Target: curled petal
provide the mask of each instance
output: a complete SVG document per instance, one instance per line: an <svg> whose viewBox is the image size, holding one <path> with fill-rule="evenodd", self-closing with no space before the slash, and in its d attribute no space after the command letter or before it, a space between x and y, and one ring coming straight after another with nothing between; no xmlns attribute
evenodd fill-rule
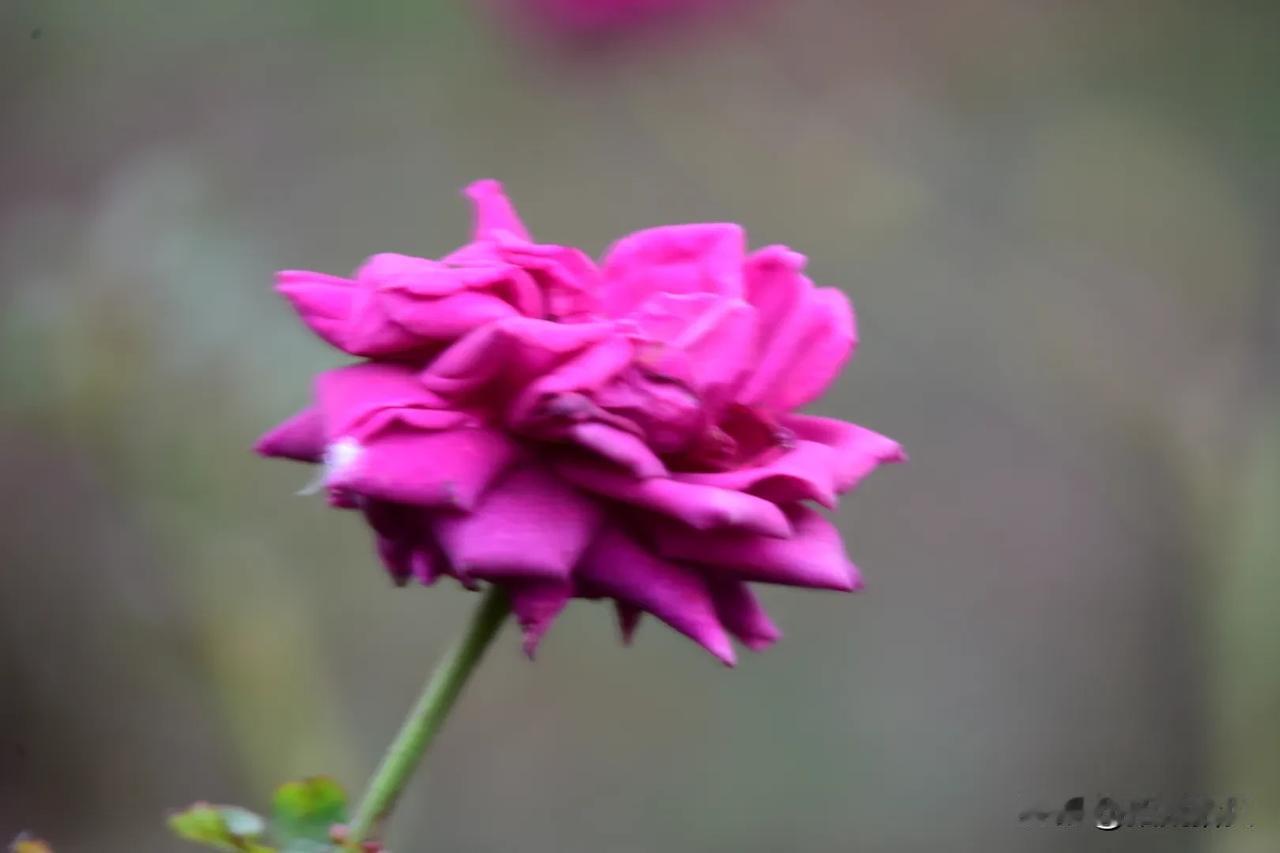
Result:
<svg viewBox="0 0 1280 853"><path fill-rule="evenodd" d="M596 533L602 513L597 504L534 463L512 468L488 490L472 512L465 514L442 514L437 518L436 533L457 574L488 580L526 578L568 579L574 566Z"/></svg>
<svg viewBox="0 0 1280 853"><path fill-rule="evenodd" d="M731 224L690 224L654 228L637 232L621 239L610 248L603 261L603 310L608 316L620 317L632 312L654 293L709 293L736 298L742 296L742 266L745 254L745 234L740 226Z"/></svg>
<svg viewBox="0 0 1280 853"><path fill-rule="evenodd" d="M788 508L788 515L795 531L794 536L787 539L748 534L720 532L703 533L672 525L656 528L656 545L658 552L668 558L697 563L716 569L728 577L793 586L851 591L861 586L857 570L846 556L838 529L817 512L798 504Z"/></svg>
<svg viewBox="0 0 1280 853"><path fill-rule="evenodd" d="M765 464L721 472L701 473L679 473L672 476L683 482L711 486L724 490L748 492L776 503L786 503L798 500L811 499L831 509L836 505L836 452L827 445L801 440L795 441L793 447Z"/></svg>
<svg viewBox="0 0 1280 853"><path fill-rule="evenodd" d="M512 609L523 632L523 649L530 658L534 656L540 641L573 594L574 586L572 582L563 580L538 580L508 584L506 588L510 596Z"/></svg>
<svg viewBox="0 0 1280 853"><path fill-rule="evenodd" d="M849 422L809 415L787 415L780 422L802 439L827 445L834 451L835 465L833 469L836 490L841 493L853 488L880 464L906 461L907 456L900 443L873 431Z"/></svg>
<svg viewBox="0 0 1280 853"><path fill-rule="evenodd" d="M630 645L633 640L636 630L643 614L641 609L633 605L619 601L615 601L614 606L620 634L624 644Z"/></svg>
<svg viewBox="0 0 1280 853"><path fill-rule="evenodd" d="M710 530L726 528L778 537L790 536L792 532L789 522L780 508L768 500L738 491L733 491L661 477L640 479L596 465L565 462L557 465L557 473L579 486L602 496L666 515L698 530Z"/></svg>
<svg viewBox="0 0 1280 853"><path fill-rule="evenodd" d="M730 633L752 651L760 651L776 642L782 636L746 583L730 578L717 577L708 579L717 613L721 622Z"/></svg>
<svg viewBox="0 0 1280 853"><path fill-rule="evenodd" d="M603 423L593 421L576 424L569 428L568 435L570 439L630 472L634 477L642 479L660 477L668 474L665 465L641 439L633 434Z"/></svg>
<svg viewBox="0 0 1280 853"><path fill-rule="evenodd" d="M394 424L412 425L422 429L447 429L469 422L470 418L462 412L445 408L443 401L420 382L414 370L406 365L381 362L367 362L324 372L316 378L316 391L329 442L348 437L364 442L382 429Z"/></svg>
<svg viewBox="0 0 1280 853"><path fill-rule="evenodd" d="M452 316L465 309L482 321L519 314L537 317L543 315L543 299L532 277L518 267L497 260L460 265L392 253L383 253L369 257L357 272L357 280L368 289L376 291L379 302L390 318L421 337L457 336L460 332L448 332L453 327L461 326L465 316ZM458 302L456 297L469 293L473 298L471 304ZM481 313L481 305L489 305L489 317Z"/></svg>
<svg viewBox="0 0 1280 853"><path fill-rule="evenodd" d="M747 372L757 347L757 313L755 308L743 300L704 293L680 294L660 293L648 299L628 321L641 336L662 346L642 351L642 358L657 360L659 367L668 349L681 352L694 385L701 390L736 388Z"/></svg>
<svg viewBox="0 0 1280 853"><path fill-rule="evenodd" d="M525 421L547 399L555 395L591 391L601 387L629 366L634 356L634 345L624 337L613 335L601 338L597 344L585 349L550 372L530 384L513 403L510 419L515 423Z"/></svg>
<svg viewBox="0 0 1280 853"><path fill-rule="evenodd" d="M555 245L543 245L503 239L499 241L498 250L500 257L528 272L538 283L546 301L546 312L549 317L564 322L583 322L595 316L599 310L600 288L600 273L592 259L583 252L575 248Z"/></svg>
<svg viewBox="0 0 1280 853"><path fill-rule="evenodd" d="M262 436L255 445L255 451L264 456L286 458L304 462L317 463L323 459L326 442L323 417L318 407L310 407L295 414Z"/></svg>
<svg viewBox="0 0 1280 853"><path fill-rule="evenodd" d="M506 195L501 183L492 179L485 179L474 182L465 188L464 193L473 205L474 217L474 240L493 240L497 234L507 233L525 241L531 240L529 233L520 219L512 203Z"/></svg>
<svg viewBox="0 0 1280 853"><path fill-rule="evenodd" d="M500 380L505 385L519 387L556 366L565 359L603 340L612 333L612 324L600 323L565 324L521 317L501 321L476 329L453 345L432 362L419 377L423 386L447 398L454 399L478 393Z"/></svg>
<svg viewBox="0 0 1280 853"><path fill-rule="evenodd" d="M380 500L424 506L469 510L473 509L486 489L517 457L517 449L501 432L483 428L466 428L444 431L424 431L402 425L393 425L385 428L366 444L352 443L340 464L331 465L326 484L333 489L352 492Z"/></svg>
<svg viewBox="0 0 1280 853"><path fill-rule="evenodd" d="M651 613L704 647L723 662L731 666L736 660L731 643L720 622L709 590L701 574L687 567L662 559L647 551L626 534L616 528L606 528L588 550L576 572L578 578L590 588Z"/></svg>
<svg viewBox="0 0 1280 853"><path fill-rule="evenodd" d="M402 585L412 578L425 585L431 585L441 572L441 564L431 532L431 522L429 512L421 507L366 499L363 503L365 517L374 531L377 551L396 584Z"/></svg>
<svg viewBox="0 0 1280 853"><path fill-rule="evenodd" d="M276 291L289 302L305 325L321 338L333 346L345 350L347 342L347 324L353 312L357 293L356 284L353 280L316 272L293 270L285 270L275 274Z"/></svg>
<svg viewBox="0 0 1280 853"><path fill-rule="evenodd" d="M748 298L770 322L763 326L756 369L739 392L737 401L775 411L789 411L812 401L823 393L855 348L857 339L852 306L841 292L832 288L814 288L811 281L801 273L804 257L779 247L771 247L751 255L746 272Z"/></svg>

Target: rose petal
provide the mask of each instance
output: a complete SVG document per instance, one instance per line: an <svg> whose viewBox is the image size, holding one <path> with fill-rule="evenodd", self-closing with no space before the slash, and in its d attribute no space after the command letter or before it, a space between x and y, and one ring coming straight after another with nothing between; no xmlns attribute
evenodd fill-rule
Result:
<svg viewBox="0 0 1280 853"><path fill-rule="evenodd" d="M318 375L315 382L319 408L323 414L328 441L333 442L345 437L351 437L363 442L368 441L376 432L393 424L415 425L423 429L447 429L469 421L469 416L460 411L447 409L443 401L420 382L415 371L407 365L381 362L366 362L324 372Z"/></svg>
<svg viewBox="0 0 1280 853"><path fill-rule="evenodd" d="M861 585L857 570L846 556L838 529L819 513L799 504L789 507L787 513L796 533L788 539L748 534L721 532L701 533L676 525L665 525L655 528L656 549L665 557L713 567L728 577L794 586L851 591Z"/></svg>
<svg viewBox="0 0 1280 853"><path fill-rule="evenodd" d="M629 471L635 477L641 479L666 476L667 470L661 459L637 436L600 422L586 422L570 426L568 434L573 441Z"/></svg>
<svg viewBox="0 0 1280 853"><path fill-rule="evenodd" d="M654 228L637 232L621 239L610 248L603 261L602 272L604 281L603 310L608 316L621 317L631 312L654 293L711 293L734 298L742 296L742 266L745 254L745 235L741 226L730 224L689 224Z"/></svg>
<svg viewBox="0 0 1280 853"><path fill-rule="evenodd" d="M454 344L430 364L420 376L421 384L450 400L479 393L501 378L503 384L518 388L551 369L566 358L601 341L612 332L612 325L603 323L563 324L547 321L517 317L476 329Z"/></svg>
<svg viewBox="0 0 1280 853"><path fill-rule="evenodd" d="M752 651L760 651L776 642L781 636L781 632L775 626L747 584L737 580L725 578L709 578L708 582L720 621L729 632Z"/></svg>
<svg viewBox="0 0 1280 853"><path fill-rule="evenodd" d="M325 444L324 422L319 409L313 406L300 411L275 427L259 439L255 446L255 451L264 456L286 458L304 462L317 463L323 459Z"/></svg>
<svg viewBox="0 0 1280 853"><path fill-rule="evenodd" d="M352 280L316 272L293 270L286 270L275 273L276 291L289 302L304 323L323 340L340 349L346 349L347 324L352 313L356 294L356 283Z"/></svg>
<svg viewBox="0 0 1280 853"><path fill-rule="evenodd" d="M485 179L474 182L465 188L464 195L472 202L474 214L474 239L479 240L493 239L496 234L505 232L524 240L531 240L530 235L518 216L513 205L506 195L501 183L492 179Z"/></svg>
<svg viewBox="0 0 1280 853"><path fill-rule="evenodd" d="M811 499L831 509L836 505L836 481L837 453L829 446L800 439L794 443L794 447L762 465L721 472L675 473L673 477L682 482L710 486L725 490L747 492L776 503L786 503L798 500Z"/></svg>
<svg viewBox="0 0 1280 853"><path fill-rule="evenodd" d="M792 530L784 513L773 503L749 494L659 477L640 479L596 465L568 462L556 464L557 473L575 484L605 497L664 514L698 530L729 528L771 536L791 536Z"/></svg>
<svg viewBox="0 0 1280 853"><path fill-rule="evenodd" d="M692 569L658 558L616 528L605 528L588 551L576 571L577 576L593 589L651 613L704 647L723 662L732 666L735 656L730 641L719 621L710 592L702 576Z"/></svg>
<svg viewBox="0 0 1280 853"><path fill-rule="evenodd" d="M737 401L777 411L790 411L820 396L837 374L856 346L857 339L852 306L840 291L830 288L814 288L811 281L801 273L804 257L781 247L770 247L752 255L747 264L746 277L748 298L769 321L763 325L756 369L739 393Z"/></svg>
<svg viewBox="0 0 1280 853"><path fill-rule="evenodd" d="M906 461L907 456L900 443L859 425L834 419L808 415L787 415L779 421L802 439L827 445L834 450L835 466L833 470L836 490L841 493L853 488L880 464Z"/></svg>
<svg viewBox="0 0 1280 853"><path fill-rule="evenodd" d="M615 600L614 605L621 638L624 644L630 645L634 638L635 632L644 612L639 608L633 605Z"/></svg>
<svg viewBox="0 0 1280 853"><path fill-rule="evenodd" d="M635 324L638 334L664 346L642 351L643 357L661 360L666 349L684 353L694 385L701 390L736 388L745 377L757 347L757 312L746 301L704 293L684 294L661 293L649 298L628 322Z"/></svg>
<svg viewBox="0 0 1280 853"><path fill-rule="evenodd" d="M367 444L355 444L348 463L332 468L325 484L332 488L351 491L372 498L401 503L469 510L474 508L485 490L517 456L517 448L499 431L481 428L467 428L445 431L424 431L400 425L391 425L382 430Z"/></svg>
<svg viewBox="0 0 1280 853"><path fill-rule="evenodd" d="M528 464L511 469L489 488L474 510L467 514L442 515L437 518L436 531L441 545L458 573L488 580L533 577L566 579L597 531L601 516L599 505L536 464Z"/></svg>
<svg viewBox="0 0 1280 853"><path fill-rule="evenodd" d="M507 585L513 611L523 632L523 650L532 659L541 640L572 595L574 587L570 581L544 580L516 583Z"/></svg>

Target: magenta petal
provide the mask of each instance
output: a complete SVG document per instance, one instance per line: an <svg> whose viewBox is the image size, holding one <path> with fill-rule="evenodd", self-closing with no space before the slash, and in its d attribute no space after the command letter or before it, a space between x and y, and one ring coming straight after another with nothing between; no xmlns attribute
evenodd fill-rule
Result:
<svg viewBox="0 0 1280 853"><path fill-rule="evenodd" d="M264 456L286 458L304 462L318 463L323 459L325 444L324 422L319 408L309 407L292 416L261 437L255 445L255 451Z"/></svg>
<svg viewBox="0 0 1280 853"><path fill-rule="evenodd" d="M774 643L781 637L781 633L772 622L754 594L744 582L726 578L713 578L708 580L717 612L721 622L729 632L752 651L760 651Z"/></svg>
<svg viewBox="0 0 1280 853"><path fill-rule="evenodd" d="M757 349L757 310L743 300L704 293L678 294L661 293L649 298L627 322L633 323L641 336L663 345L657 352L673 349L684 354L693 383L703 392L715 388L734 389L744 377Z"/></svg>
<svg viewBox="0 0 1280 853"><path fill-rule="evenodd" d="M449 263L392 253L382 253L368 258L357 272L357 280L368 289L376 292L379 304L394 321L425 337L442 337L440 330L461 325L461 319L451 318L469 304L451 300L468 292L474 297L484 296L505 307L509 315L542 316L543 299L532 277L520 268L498 260L472 261L468 263ZM479 309L469 308L473 315Z"/></svg>
<svg viewBox="0 0 1280 853"><path fill-rule="evenodd" d="M906 453L898 442L873 431L849 422L809 415L789 415L781 418L781 423L802 439L827 445L834 450L835 464L834 473L836 490L842 493L854 487L880 464L907 461Z"/></svg>
<svg viewBox="0 0 1280 853"><path fill-rule="evenodd" d="M325 484L334 489L347 490L376 499L416 505L471 510L486 489L517 456L517 449L501 432L482 428L466 428L448 431L427 432L394 424L383 430L369 443L355 445L343 464L331 467Z"/></svg>
<svg viewBox="0 0 1280 853"><path fill-rule="evenodd" d="M654 228L637 232L621 239L610 248L603 261L603 309L608 316L621 317L633 311L652 294L710 293L735 298L742 296L742 266L745 255L745 235L741 227L733 224L689 224Z"/></svg>
<svg viewBox="0 0 1280 853"><path fill-rule="evenodd" d="M833 448L820 443L801 440L796 441L793 448L763 465L721 472L673 474L674 478L687 483L711 486L726 490L748 492L776 503L787 503L798 500L811 499L828 508L834 507L837 501L836 492L837 455Z"/></svg>
<svg viewBox="0 0 1280 853"><path fill-rule="evenodd" d="M491 486L472 513L442 515L437 518L436 532L441 545L458 573L487 580L525 578L568 579L572 569L596 533L601 517L597 504L534 463L512 468Z"/></svg>
<svg viewBox="0 0 1280 853"><path fill-rule="evenodd" d="M328 441L333 441L343 437L353 437L362 441L378 429L387 425L387 412L396 420L395 414L415 409L423 416L433 418L437 429L451 426L466 418L461 413L445 409L443 402L420 382L415 371L407 365L379 362L365 362L324 372L318 375L315 381L319 409L323 412Z"/></svg>
<svg viewBox="0 0 1280 853"><path fill-rule="evenodd" d="M304 323L323 340L340 349L346 349L347 323L352 314L357 291L354 280L308 271L287 270L276 273L276 291L289 301Z"/></svg>
<svg viewBox="0 0 1280 853"><path fill-rule="evenodd" d="M630 433L599 422L586 422L573 425L569 430L570 437L580 445L595 452L604 458L629 471L633 476L641 479L666 476L667 472L665 465L640 438Z"/></svg>
<svg viewBox="0 0 1280 853"><path fill-rule="evenodd" d="M770 254L753 256L757 262L755 275L748 269L748 292L764 317L773 316L773 322L764 324L756 369L740 391L737 401L775 411L790 411L819 397L837 374L856 346L857 340L852 306L842 292L831 288L817 288L795 268L801 256L774 249ZM765 272L759 271L763 262Z"/></svg>
<svg viewBox="0 0 1280 853"><path fill-rule="evenodd" d="M446 397L454 398L475 393L501 378L503 383L518 386L546 372L567 357L599 342L611 333L611 325L603 323L564 324L518 317L475 329L444 352L421 373L420 380L424 386Z"/></svg>
<svg viewBox="0 0 1280 853"><path fill-rule="evenodd" d="M513 205L505 194L502 184L496 180L486 179L474 182L465 188L464 194L472 203L474 211L474 239L479 240L494 239L499 232L506 232L524 240L531 240L530 235L518 216Z"/></svg>
<svg viewBox="0 0 1280 853"><path fill-rule="evenodd" d="M503 240L498 251L503 259L527 271L536 279L543 292L548 316L561 321L578 322L590 319L598 312L600 293L600 273L592 259L579 249L555 245L545 245Z"/></svg>
<svg viewBox="0 0 1280 853"><path fill-rule="evenodd" d="M633 605L620 601L615 600L614 605L620 633L623 643L627 645L631 644L643 613L641 609Z"/></svg>
<svg viewBox="0 0 1280 853"><path fill-rule="evenodd" d="M589 348L585 348L527 387L512 406L511 420L520 422L530 415L546 398L558 394L593 391L608 382L631 364L635 353L633 343L622 336L614 335L603 338Z"/></svg>
<svg viewBox="0 0 1280 853"><path fill-rule="evenodd" d="M789 539L734 533L701 533L674 525L656 528L657 550L665 557L702 564L717 569L728 577L794 586L851 591L861 585L857 571L845 554L839 531L832 523L815 511L801 505L793 505L787 512L796 533Z"/></svg>
<svg viewBox="0 0 1280 853"><path fill-rule="evenodd" d="M541 640L572 595L574 587L570 581L544 580L507 584L513 612L523 632L523 650L532 659Z"/></svg>
<svg viewBox="0 0 1280 853"><path fill-rule="evenodd" d="M557 466L558 473L575 484L605 497L664 514L696 529L736 528L741 531L781 537L790 536L792 532L790 524L781 509L770 501L742 492L683 482L665 477L656 477L640 480L623 473L585 464L564 463Z"/></svg>
<svg viewBox="0 0 1280 853"><path fill-rule="evenodd" d="M732 665L736 660L731 643L720 622L709 590L703 577L692 569L664 560L645 550L636 542L616 528L606 528L587 552L577 570L577 575L592 589L649 612L701 645L726 664Z"/></svg>
<svg viewBox="0 0 1280 853"><path fill-rule="evenodd" d="M431 585L439 571L435 558L435 547L431 537L429 513L421 507L378 501L365 501L364 512L366 519L374 530L377 550L384 564L396 583L402 585L412 578L416 578L425 585Z"/></svg>
<svg viewBox="0 0 1280 853"><path fill-rule="evenodd" d="M391 293L381 294L381 301L388 315L399 325L424 341L452 341L488 324L518 316L517 310L504 300L492 294L467 291L434 300L426 301Z"/></svg>

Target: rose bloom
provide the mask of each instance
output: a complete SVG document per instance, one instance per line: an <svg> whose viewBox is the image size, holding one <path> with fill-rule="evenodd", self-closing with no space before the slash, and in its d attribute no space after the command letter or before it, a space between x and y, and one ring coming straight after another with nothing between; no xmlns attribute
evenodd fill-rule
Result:
<svg viewBox="0 0 1280 853"><path fill-rule="evenodd" d="M488 582L507 589L529 654L571 597L612 599L626 638L646 611L697 642L727 664L735 661L730 636L757 650L780 636L750 589L750 582L850 591L862 585L835 526L811 504L831 509L877 465L906 458L897 442L850 422L795 413L827 388L857 344L852 308L840 290L816 287L804 274L805 257L778 245L747 253L743 228L730 224L676 225L641 231L618 240L598 265L576 248L534 242L496 181L480 181L466 190L476 210L473 240L439 261L390 253L372 256L349 278L296 270L278 273L277 288L317 336L363 361L318 375L314 403L260 439L259 452L323 465L322 481L332 504L364 513L382 559L395 581L431 584L446 574L471 589Z"/></svg>

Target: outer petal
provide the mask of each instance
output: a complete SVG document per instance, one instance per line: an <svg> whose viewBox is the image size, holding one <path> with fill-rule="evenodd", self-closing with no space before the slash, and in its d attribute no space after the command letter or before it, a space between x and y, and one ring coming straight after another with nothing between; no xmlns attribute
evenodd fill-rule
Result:
<svg viewBox="0 0 1280 853"><path fill-rule="evenodd" d="M745 582L724 578L712 578L707 581L711 589L717 613L721 622L729 632L752 651L760 651L776 642L782 636Z"/></svg>
<svg viewBox="0 0 1280 853"><path fill-rule="evenodd" d="M794 447L766 464L722 472L673 474L674 478L686 483L699 484L727 490L747 492L777 503L786 503L798 500L810 499L830 508L836 505L836 478L837 454L831 447L815 442L801 440L794 443Z"/></svg>
<svg viewBox="0 0 1280 853"><path fill-rule="evenodd" d="M447 299L469 291L475 297L483 296L504 307L509 315L541 316L544 310L542 297L532 277L518 267L500 261L478 262L464 265L448 264L439 261L392 253L383 253L369 257L357 272L357 280L363 285L378 292L380 301L390 317L416 333L430 337L437 337L436 327L448 327L449 321L435 318L448 303Z"/></svg>
<svg viewBox="0 0 1280 853"><path fill-rule="evenodd" d="M596 534L601 518L601 509L591 499L559 480L539 465L529 464L513 468L489 489L472 513L440 515L437 520L435 533L458 574L489 580L525 578L569 579L572 569Z"/></svg>
<svg viewBox="0 0 1280 853"><path fill-rule="evenodd" d="M630 645L643 613L641 609L631 604L615 600L614 605L620 634L624 644Z"/></svg>
<svg viewBox="0 0 1280 853"><path fill-rule="evenodd" d="M461 412L447 408L444 402L422 385L413 369L405 365L380 362L366 362L321 373L316 379L316 391L329 443L348 437L364 442L379 430L393 424L412 424L424 429L447 429L467 422L471 419Z"/></svg>
<svg viewBox="0 0 1280 853"><path fill-rule="evenodd" d="M571 426L568 432L568 437L583 447L593 451L605 459L630 472L633 477L643 479L667 475L666 467L658 456L638 437L630 433L601 422L585 422Z"/></svg>
<svg viewBox="0 0 1280 853"><path fill-rule="evenodd" d="M425 431L397 424L386 427L367 444L353 443L341 463L331 466L326 481L328 487L391 502L467 510L474 508L485 490L517 456L517 448L499 431L481 428L465 428L447 431Z"/></svg>
<svg viewBox="0 0 1280 853"><path fill-rule="evenodd" d="M589 588L649 612L701 645L726 664L733 665L735 656L729 639L720 623L710 591L701 575L692 569L664 560L645 550L627 535L615 528L606 528L588 551L577 570L577 577Z"/></svg>
<svg viewBox="0 0 1280 853"><path fill-rule="evenodd" d="M265 456L287 458L304 462L318 463L323 459L325 446L324 421L319 409L315 407L309 407L292 416L261 437L255 445L255 451Z"/></svg>
<svg viewBox="0 0 1280 853"><path fill-rule="evenodd" d="M431 534L430 514L422 507L378 501L366 501L364 508L365 517L374 531L377 550L394 581L401 586L413 577L425 585L431 585L440 574L441 566Z"/></svg>
<svg viewBox="0 0 1280 853"><path fill-rule="evenodd" d="M534 655L541 639L572 596L574 589L573 582L560 580L543 580L508 584L507 588L511 599L512 609L523 632L523 649L531 659Z"/></svg>
<svg viewBox="0 0 1280 853"><path fill-rule="evenodd" d="M518 388L575 354L603 340L612 333L612 325L605 323L564 324L520 317L502 321L476 329L448 349L429 365L419 378L424 386L445 397L452 399L470 396L484 391L500 380L505 387Z"/></svg>
<svg viewBox="0 0 1280 853"><path fill-rule="evenodd" d="M556 465L557 473L579 486L607 498L666 515L698 530L710 530L726 528L778 537L790 536L792 532L789 522L780 508L770 501L742 492L683 482L663 477L640 479L596 465L570 462L563 462Z"/></svg>
<svg viewBox="0 0 1280 853"><path fill-rule="evenodd" d="M790 415L781 418L781 423L802 439L825 444L833 449L835 461L834 474L836 490L842 493L854 487L880 464L906 461L907 455L899 443L881 434L849 422L809 415Z"/></svg>
<svg viewBox="0 0 1280 853"><path fill-rule="evenodd" d="M472 202L474 213L474 239L479 240L493 239L497 235L505 232L526 241L531 239L529 233L518 216L513 205L506 195L501 183L492 179L485 179L474 182L464 189L464 194Z"/></svg>
<svg viewBox="0 0 1280 853"><path fill-rule="evenodd" d="M740 402L776 411L789 411L819 397L837 374L856 346L857 340L852 306L840 291L830 288L815 288L802 272L804 257L779 247L771 247L754 254L748 262L746 274L748 297L764 317L776 318L763 328L756 370L737 395Z"/></svg>
<svg viewBox="0 0 1280 853"><path fill-rule="evenodd" d="M287 270L276 273L276 291L290 303L304 323L323 340L340 349L346 349L347 324L353 312L357 293L356 284L353 280L316 272L293 270Z"/></svg>
<svg viewBox="0 0 1280 853"><path fill-rule="evenodd" d="M857 570L846 556L838 529L820 514L801 505L794 505L787 510L796 534L789 539L732 533L699 533L674 525L656 529L656 548L665 557L711 566L728 577L794 586L851 591L861 586Z"/></svg>
<svg viewBox="0 0 1280 853"><path fill-rule="evenodd" d="M650 297L628 321L634 325L641 336L662 346L642 352L642 357L660 362L666 349L678 351L686 356L689 372L696 387L705 392L711 389L734 389L745 376L752 363L757 347L757 311L742 299L727 298L705 293L679 294L661 293Z"/></svg>
<svg viewBox="0 0 1280 853"><path fill-rule="evenodd" d="M637 232L621 239L606 254L603 264L604 291L603 310L608 316L621 317L633 311L653 293L712 293L734 298L742 296L742 266L745 254L745 234L740 226L731 224L691 224L660 227Z"/></svg>

